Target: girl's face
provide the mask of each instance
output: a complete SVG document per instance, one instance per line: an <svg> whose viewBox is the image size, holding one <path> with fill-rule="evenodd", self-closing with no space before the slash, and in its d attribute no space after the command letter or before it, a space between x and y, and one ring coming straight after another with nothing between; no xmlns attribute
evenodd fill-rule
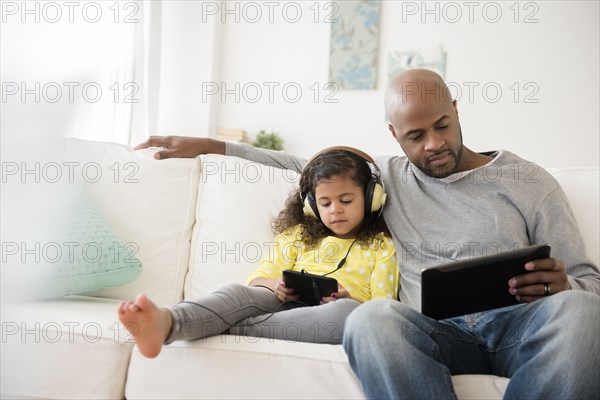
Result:
<svg viewBox="0 0 600 400"><path fill-rule="evenodd" d="M330 179L321 181L315 188L315 197L319 213L322 221L337 237L345 239L354 238L359 229L364 217L365 201L363 187L349 177L333 177Z"/></svg>

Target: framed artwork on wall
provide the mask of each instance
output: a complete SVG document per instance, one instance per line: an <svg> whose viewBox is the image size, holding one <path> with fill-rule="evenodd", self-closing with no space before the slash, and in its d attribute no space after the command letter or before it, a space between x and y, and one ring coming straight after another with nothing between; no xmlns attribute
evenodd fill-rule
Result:
<svg viewBox="0 0 600 400"><path fill-rule="evenodd" d="M361 1L339 1L335 3L337 10L332 21L331 29L330 48L329 81L336 83L340 89L351 90L374 90L376 86L378 50L379 43L380 1L363 0Z"/></svg>

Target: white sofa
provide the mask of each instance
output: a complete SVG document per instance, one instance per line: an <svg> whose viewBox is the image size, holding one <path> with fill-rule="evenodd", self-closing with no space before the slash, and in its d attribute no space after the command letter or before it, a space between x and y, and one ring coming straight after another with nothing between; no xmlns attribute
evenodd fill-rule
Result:
<svg viewBox="0 0 600 400"><path fill-rule="evenodd" d="M136 255L143 263L143 274L132 283L81 295L73 295L53 300L2 304L1 398L140 398L363 398L359 383L350 368L342 346L311 344L225 335L192 342L177 342L164 348L156 359L147 359L140 354L127 331L118 323L116 309L119 299L131 299L143 291L159 304L168 304L199 296L232 281L243 282L266 249L271 236L269 222L283 205L288 192L298 182L296 173L270 168L235 158L211 155L191 159L153 160L151 150L135 151L117 144L69 140L65 161L100 164L105 179L85 185L87 190L120 239L138 245ZM597 264L599 259L599 168L571 168L551 171L562 184L569 197L586 243L588 253ZM501 399L509 379L494 376L471 375L452 377L460 399Z"/></svg>

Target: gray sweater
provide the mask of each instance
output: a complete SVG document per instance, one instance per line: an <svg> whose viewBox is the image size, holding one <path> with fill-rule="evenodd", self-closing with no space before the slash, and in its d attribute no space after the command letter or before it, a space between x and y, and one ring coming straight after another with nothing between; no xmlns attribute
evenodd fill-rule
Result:
<svg viewBox="0 0 600 400"><path fill-rule="evenodd" d="M384 216L392 234L398 257L401 280L400 300L413 308L420 309L420 276L422 269L434 265L504 252L536 244L550 244L553 257L559 259L566 265L571 287L600 294L600 273L587 257L579 230L565 194L556 180L544 169L507 151L489 154L495 158L485 166L439 179L426 176L403 156L383 156L374 158L382 172L382 177L388 197L384 210ZM281 168L290 169L300 172L305 160L282 152L257 149L251 146L227 143L226 154Z"/></svg>

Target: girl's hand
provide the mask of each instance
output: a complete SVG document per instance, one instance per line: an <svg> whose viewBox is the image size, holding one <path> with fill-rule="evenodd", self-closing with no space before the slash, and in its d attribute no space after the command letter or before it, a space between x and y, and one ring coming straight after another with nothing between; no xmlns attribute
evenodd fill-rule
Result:
<svg viewBox="0 0 600 400"><path fill-rule="evenodd" d="M338 282L338 291L333 293L330 297L323 297L321 303L321 304L325 304L336 300L342 298L347 298L351 299L352 297L348 291L340 284Z"/></svg>
<svg viewBox="0 0 600 400"><path fill-rule="evenodd" d="M294 294L294 290L290 288L287 288L283 278L279 278L274 288L274 292L276 296L281 302L292 301L298 300L299 296Z"/></svg>
<svg viewBox="0 0 600 400"><path fill-rule="evenodd" d="M294 290L290 288L286 288L285 283L282 278L264 278L256 278L251 281L249 285L252 286L260 286L265 287L273 291L278 300L282 302L287 301L296 300L300 297L294 294Z"/></svg>

